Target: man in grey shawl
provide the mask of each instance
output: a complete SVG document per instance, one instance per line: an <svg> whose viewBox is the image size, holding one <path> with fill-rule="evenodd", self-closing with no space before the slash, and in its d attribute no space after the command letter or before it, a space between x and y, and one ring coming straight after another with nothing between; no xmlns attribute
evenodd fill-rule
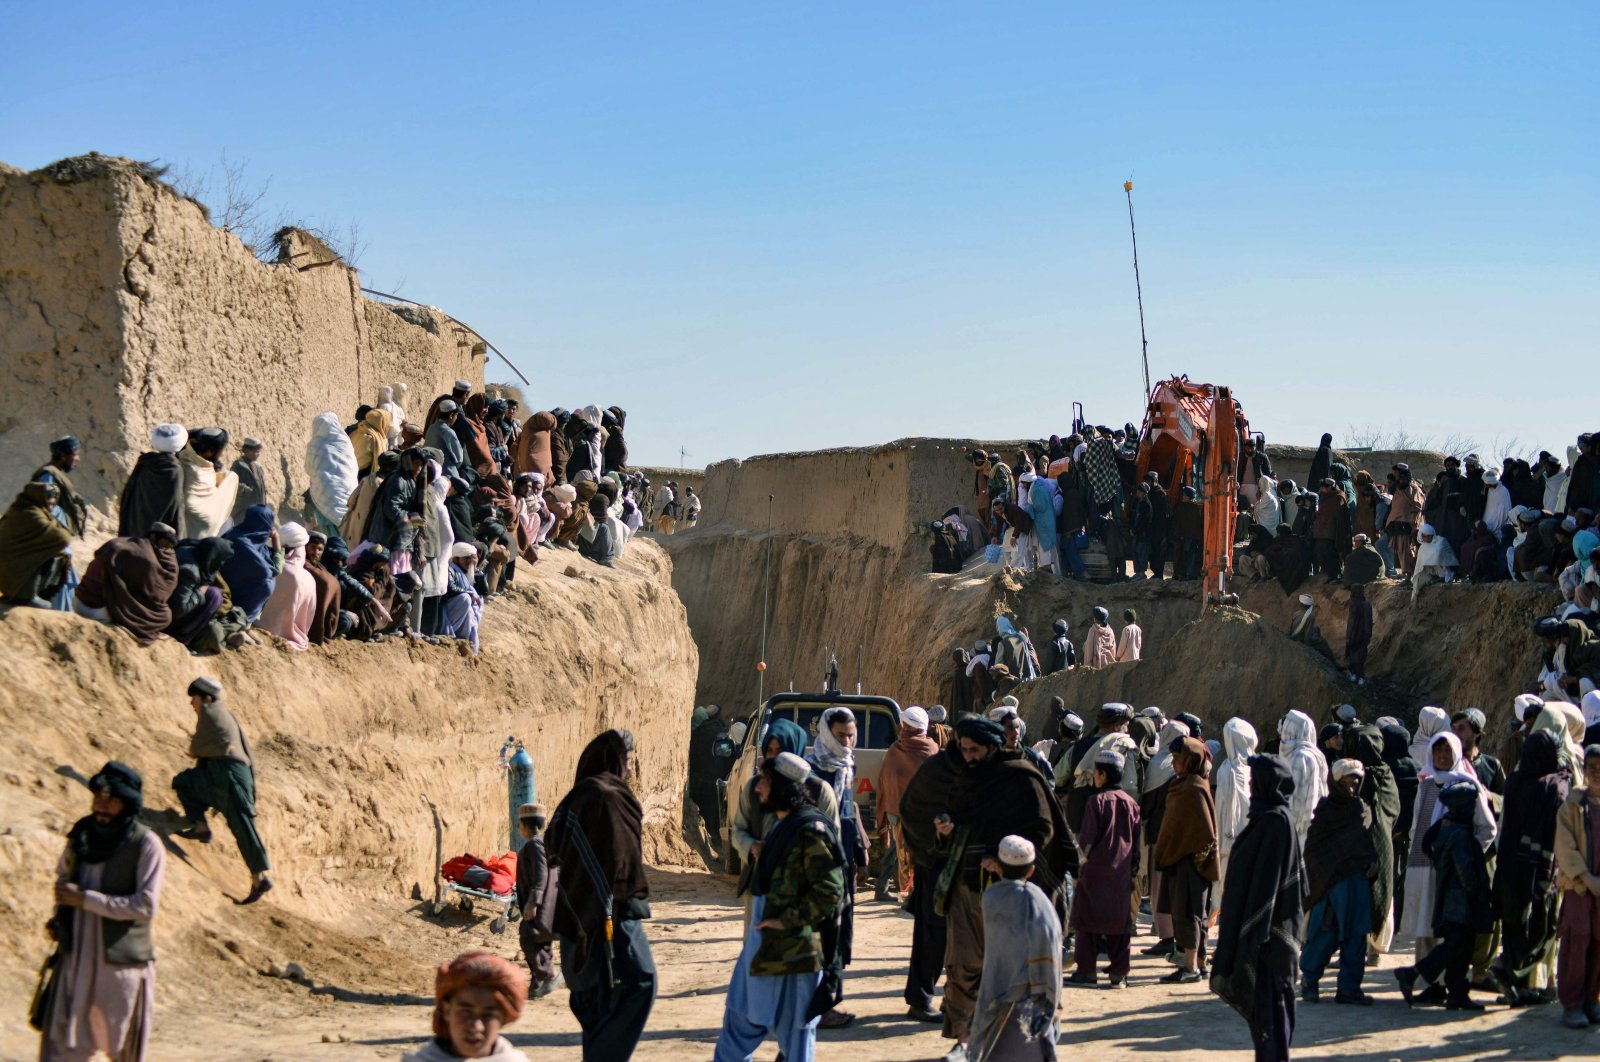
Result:
<svg viewBox="0 0 1600 1062"><path fill-rule="evenodd" d="M1001 879L984 891L983 908L985 941L983 973L967 1053L969 1062L1055 1062L1057 1029L1055 1018L1061 989L1062 931L1056 912L1044 892L1028 880L1034 874L1035 846L1022 836L1010 835L1001 840L998 851Z"/></svg>
<svg viewBox="0 0 1600 1062"><path fill-rule="evenodd" d="M253 877L251 890L241 904L254 903L273 887L268 858L255 824L255 781L251 749L235 717L221 702L222 687L216 680L203 676L192 681L187 691L198 720L189 751L197 765L179 773L171 782L185 812L185 825L175 835L187 839L209 844L213 834L206 822L206 812L212 808L222 814Z"/></svg>

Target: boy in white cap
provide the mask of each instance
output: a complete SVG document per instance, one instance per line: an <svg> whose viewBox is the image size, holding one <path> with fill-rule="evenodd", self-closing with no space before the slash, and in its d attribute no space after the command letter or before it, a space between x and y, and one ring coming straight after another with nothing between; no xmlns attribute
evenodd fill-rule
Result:
<svg viewBox="0 0 1600 1062"><path fill-rule="evenodd" d="M554 906L558 891L551 876L543 836L548 820L547 810L542 803L522 804L518 810L518 831L524 843L518 853L516 891L519 908L522 913L519 929L520 943L531 973L530 999L538 999L550 994L561 982L561 975L555 968L553 954L553 930Z"/></svg>
<svg viewBox="0 0 1600 1062"><path fill-rule="evenodd" d="M984 891L983 904L985 941L983 970L969 1042L964 1052L957 1046L967 1062L1039 1060L1054 1062L1057 1033L1056 1016L1061 984L1062 931L1055 910L1044 892L1028 880L1034 875L1035 846L1022 836L1008 835L997 846L1002 878Z"/></svg>

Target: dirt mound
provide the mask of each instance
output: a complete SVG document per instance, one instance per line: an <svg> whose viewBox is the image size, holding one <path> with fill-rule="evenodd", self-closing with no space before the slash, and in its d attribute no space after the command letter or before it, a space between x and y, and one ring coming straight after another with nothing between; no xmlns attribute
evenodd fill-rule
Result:
<svg viewBox="0 0 1600 1062"><path fill-rule="evenodd" d="M426 793L444 812L446 852L502 852L508 843L507 794L495 755L508 734L524 739L536 762L538 797L550 804L566 792L582 745L605 727L628 727L636 736L650 859L674 863L689 855L676 831L685 769L684 741L697 657L662 551L638 541L613 572L556 552L519 576L514 589L488 607L480 657L442 646L346 642L300 654L277 648L255 648L197 660L172 641L141 650L125 633L69 615L18 609L0 614L7 665L0 677L0 724L11 737L0 749L0 802L7 828L0 838L0 981L6 999L23 1000L45 951L50 878L68 826L87 806L82 780L108 758L122 758L144 773L151 824L166 833L179 811L168 781L182 767L194 716L182 691L196 674L215 674L254 744L261 798L260 823L279 885L266 902L247 909L230 904L247 886L247 874L224 827L210 846L170 840L166 889L156 931L163 1013L191 1011L198 1002L270 1020L278 985L257 972L273 962L298 961L313 979L373 997L426 990L433 962L463 947L464 920L444 929L423 919L411 896L416 884L432 895L433 827L420 798ZM0 1013L0 1044L30 1043L20 1006ZM480 944L489 938L481 920L470 924Z"/></svg>
<svg viewBox="0 0 1600 1062"><path fill-rule="evenodd" d="M1191 711L1207 722L1216 737L1225 719L1242 715L1263 734L1274 734L1277 722L1288 709L1299 708L1321 723L1332 705L1347 701L1360 705L1362 697L1327 657L1289 638L1281 629L1262 618L1239 608L1217 608L1183 626L1155 652L1136 662L1114 664L1104 669L1079 668L1026 684L1017 692L1032 732L1041 733L1052 696L1061 696L1069 708L1090 719L1095 708L1108 701L1123 701L1137 708L1161 704L1168 712Z"/></svg>

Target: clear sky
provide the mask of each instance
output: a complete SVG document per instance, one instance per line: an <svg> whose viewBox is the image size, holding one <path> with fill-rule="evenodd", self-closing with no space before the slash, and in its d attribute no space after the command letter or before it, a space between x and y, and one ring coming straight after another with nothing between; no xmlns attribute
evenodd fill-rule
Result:
<svg viewBox="0 0 1600 1062"><path fill-rule="evenodd" d="M1232 384L1257 428L1286 443L1369 423L1439 440L1452 434L1555 448L1600 423L1593 401L1600 297L1600 5L1591 2L1359 4L770 3L428 4L8 4L0 37L0 160L30 168L90 149L206 169L224 153L271 181L270 207L287 218L362 226L365 284L443 307L479 329L532 379L536 405L622 404L636 462L694 464L770 451L872 443L909 435L1014 437L1062 431L1077 399L1095 422L1139 420L1143 397L1123 179L1134 178L1152 372Z"/></svg>

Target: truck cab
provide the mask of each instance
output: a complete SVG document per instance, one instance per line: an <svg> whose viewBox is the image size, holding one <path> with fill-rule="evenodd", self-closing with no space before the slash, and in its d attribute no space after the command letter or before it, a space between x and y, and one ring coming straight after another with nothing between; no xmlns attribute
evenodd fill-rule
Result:
<svg viewBox="0 0 1600 1062"><path fill-rule="evenodd" d="M735 749L735 762L727 780L718 783L725 810L721 832L726 858L726 872L739 874L741 857L731 840L731 828L742 792L756 775L770 722L779 717L797 723L813 741L823 713L834 707L849 708L856 717L858 738L855 750L855 801L861 813L863 825L869 835L876 831L875 810L877 780L885 753L899 735L899 705L892 699L879 696L841 694L837 692L783 692L770 697L763 706L746 717L747 727L743 743ZM805 753L809 755L813 746L809 742Z"/></svg>

